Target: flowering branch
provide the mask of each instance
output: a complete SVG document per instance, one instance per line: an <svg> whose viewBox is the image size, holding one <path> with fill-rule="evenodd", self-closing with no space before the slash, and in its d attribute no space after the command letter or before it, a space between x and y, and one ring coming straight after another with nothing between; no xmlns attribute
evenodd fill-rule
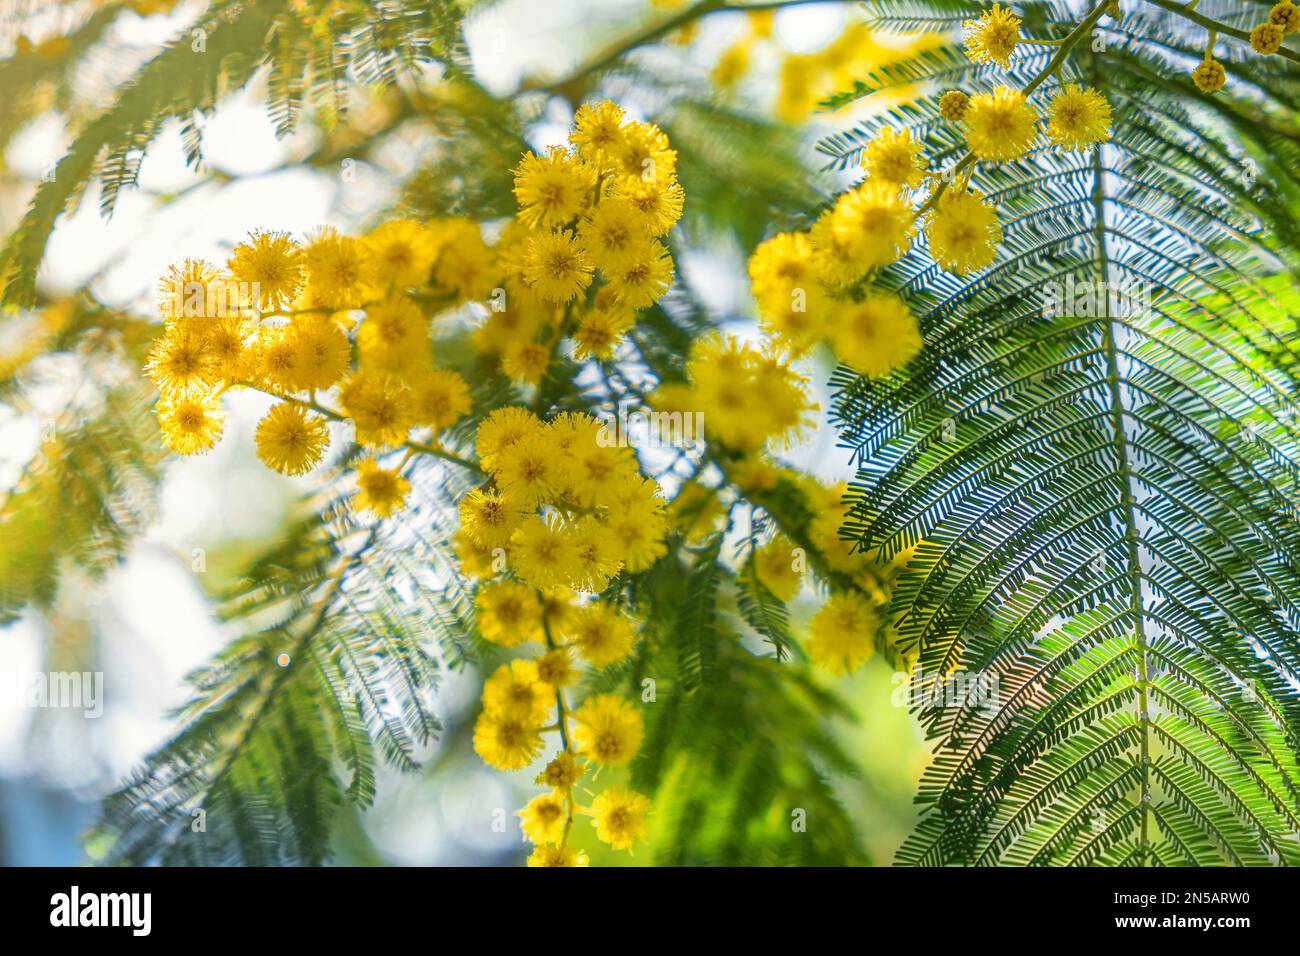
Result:
<svg viewBox="0 0 1300 956"><path fill-rule="evenodd" d="M1035 90L1051 75L1059 70L1068 54L1081 39L1088 34L1109 6L1109 0L1102 0L1095 7L1059 44L1058 49L1046 66L1021 91L1026 97ZM974 162L974 152L968 151L951 169L938 186L916 211L917 219L936 204L956 175Z"/></svg>
<svg viewBox="0 0 1300 956"><path fill-rule="evenodd" d="M289 403L312 410L331 420L340 422L348 420L347 416L337 410L324 406L313 400L300 398L288 395L250 383L245 382L238 384ZM437 446L408 439L400 444L410 452L430 455L465 468L479 475L483 474L478 465L463 457Z"/></svg>
<svg viewBox="0 0 1300 956"><path fill-rule="evenodd" d="M1169 0L1148 0L1146 1L1169 12L1202 26L1211 31L1211 35L1222 34L1249 44L1252 40L1249 32L1220 22L1197 12L1194 8L1194 4L1182 4ZM1300 54L1281 45L1276 51L1277 55L1296 63L1300 63Z"/></svg>

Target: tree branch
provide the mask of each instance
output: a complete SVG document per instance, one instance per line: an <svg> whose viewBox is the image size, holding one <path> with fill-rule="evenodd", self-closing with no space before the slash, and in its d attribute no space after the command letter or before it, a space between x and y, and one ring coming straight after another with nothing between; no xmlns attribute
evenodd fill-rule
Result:
<svg viewBox="0 0 1300 956"><path fill-rule="evenodd" d="M663 20L648 26L641 31L609 47L605 51L574 71L559 79L549 81L531 80L521 85L519 93L546 91L553 93L570 84L604 70L635 49L653 43L661 38L710 14L724 12L760 12L827 1L823 0L763 0L753 3L733 3L722 0L703 0Z"/></svg>
<svg viewBox="0 0 1300 956"><path fill-rule="evenodd" d="M1210 31L1229 36L1246 43L1250 44L1250 33L1209 18L1199 13L1189 5L1178 3L1173 0L1146 0L1150 3L1167 11L1196 23ZM1277 55L1296 63L1300 63L1300 55L1282 45L1277 51Z"/></svg>

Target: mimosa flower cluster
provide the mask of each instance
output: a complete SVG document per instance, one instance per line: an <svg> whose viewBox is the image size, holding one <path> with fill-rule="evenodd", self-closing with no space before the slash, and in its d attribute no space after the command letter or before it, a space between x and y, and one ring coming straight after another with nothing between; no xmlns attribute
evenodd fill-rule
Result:
<svg viewBox="0 0 1300 956"><path fill-rule="evenodd" d="M558 587L593 592L602 592L620 569L635 573L648 569L666 550L663 541L667 528L657 482L641 476L635 452L602 441L602 425L588 414L564 412L545 424L526 408L508 407L494 411L478 428L477 457L491 477L490 483L467 494L460 503L461 529L470 544L508 563L520 580L537 589Z"/></svg>
<svg viewBox="0 0 1300 956"><path fill-rule="evenodd" d="M1048 96L1043 117L1024 91L1005 85L972 95L956 90L945 93L939 103L940 115L963 130L968 154L947 170L932 171L910 128L885 127L862 149L863 182L839 197L808 231L776 234L757 248L748 267L762 325L781 343L799 355L823 340L829 343L840 361L871 377L884 376L906 365L923 347L914 317L900 297L872 289L873 276L908 250L918 233L923 233L931 258L944 269L963 276L990 265L1003 236L995 207L969 180L977 162L1000 163L1021 159L1043 139L1062 150L1086 150L1109 139L1111 108L1104 96L1095 90L1063 82ZM1020 19L997 3L978 20L966 21L967 53L972 60L1006 67L1020 42Z"/></svg>
<svg viewBox="0 0 1300 956"><path fill-rule="evenodd" d="M431 316L414 295L430 297L440 311L489 294L493 254L473 221L450 219L435 222L389 221L357 239L324 227L301 243L283 232L256 232L235 248L224 270L197 259L174 265L158 286L165 330L152 347L145 370L162 395L157 410L165 442L174 450L188 455L212 449L221 436L224 418L222 398L230 389L247 388L279 399L258 425L255 438L258 457L269 467L285 475L301 475L322 464L331 442L329 421L352 423L357 443L373 453L356 467L357 506L384 518L402 505L410 485L396 468L383 466L380 459L395 448L409 452L412 432L439 433L462 419L471 409L468 383L455 371L436 367L430 338Z"/></svg>
<svg viewBox="0 0 1300 956"><path fill-rule="evenodd" d="M675 268L661 237L681 216L685 196L675 176L676 155L659 127L627 120L619 107L607 102L582 107L572 138L577 149L525 155L515 174L520 213L488 244L482 224L461 217L425 222L395 219L356 239L325 227L302 242L282 232L259 231L235 248L224 268L194 259L174 265L160 283L160 309L166 325L150 355L146 371L161 393L158 415L167 446L182 454L200 453L214 447L223 429L222 395L231 388L250 387L282 399L257 428L257 454L269 467L288 475L304 474L323 462L330 443L329 420L352 423L357 443L379 455L392 449L412 450L412 432L437 435L471 412L469 385L457 371L437 367L430 338L434 319L472 301L488 314L470 337L480 353L522 385L538 385L565 343L576 359L610 359L639 312L659 299L671 285ZM357 467L358 506L384 518L401 505L410 486L398 471L373 458Z"/></svg>
<svg viewBox="0 0 1300 956"><path fill-rule="evenodd" d="M838 538L843 487L827 488L770 457L798 443L813 426L818 408L792 360L824 330L801 330L792 311L777 341L755 345L712 333L691 344L683 382L661 384L648 398L656 409L702 413L710 451L730 472L723 484L687 483L670 504L633 449L609 440L599 419L540 398L561 354L581 363L616 364L640 312L655 305L674 282L674 264L663 239L684 211L675 152L658 126L629 120L613 102L580 106L567 146L524 155L513 173L518 213L507 222L393 219L355 238L325 227L301 239L274 230L253 232L221 266L193 259L177 263L159 282L159 307L164 323L144 369L161 394L157 410L166 445L183 455L205 452L222 437L224 396L237 388L259 392L275 400L255 430L256 454L270 469L300 476L324 464L332 442L353 441L365 454L341 459L357 510L380 522L407 506L415 458L431 454L480 478L461 499L453 551L472 592L476 631L507 658L485 680L472 746L487 764L507 772L538 766L539 793L519 813L523 832L535 845L530 865L581 866L588 860L573 838L575 819L589 817L597 840L628 851L646 835L650 801L617 778L638 754L646 731L641 701L615 693L579 693L583 672L619 667L636 652L643 628L615 581L647 571L667 553L670 533L690 542L729 530L735 496L760 498L782 481L802 489L814 518L801 539L815 550L814 568L806 568L794 540L779 532L749 554L754 573L779 601L792 601L810 572L832 593L810 623L805 650L813 663L836 675L858 668L873 652L892 568L881 568ZM883 297L837 302L837 292L860 275L842 259L829 263L837 288L819 286L807 236L791 235L766 244L754 261L769 263L771 289L802 282L819 303L837 303L836 343L863 364L905 362L897 337L875 334ZM477 408L473 380L494 375L513 379L522 398L500 407ZM442 361L435 333L460 323L477 357L450 367ZM863 261L886 262L880 243L836 220L836 232ZM472 450L455 448L447 432L471 414L478 420ZM600 771L606 779L598 792L588 787Z"/></svg>
<svg viewBox="0 0 1300 956"><path fill-rule="evenodd" d="M531 655L501 665L484 684L481 713L474 731L474 749L490 766L507 771L522 770L544 755L547 735L558 737L558 744L534 782L546 789L519 812L523 833L537 846L527 862L534 866L585 866L587 856L568 842L576 815L590 816L597 838L617 849L629 849L644 835L650 799L623 786L608 786L588 802L577 787L587 771L627 766L639 752L645 731L640 705L615 693L591 694L575 709L568 698L582 675L583 665L597 670L619 664L631 655L639 639L635 620L613 602L594 597L583 604L569 588L558 587L541 590L505 574L480 584L476 599L477 620L483 637L506 648L536 648Z"/></svg>
<svg viewBox="0 0 1300 956"><path fill-rule="evenodd" d="M634 323L636 312L657 302L672 285L675 265L662 239L683 214L685 194L676 177L677 155L658 126L627 119L620 107L607 101L579 107L568 147L554 147L540 155L528 153L515 170L514 192L519 204L518 216L503 232L499 249L505 277L505 303L489 317L477 341L483 350L501 355L503 370L521 382L537 383L545 373L556 338L571 335L575 357L609 360Z"/></svg>

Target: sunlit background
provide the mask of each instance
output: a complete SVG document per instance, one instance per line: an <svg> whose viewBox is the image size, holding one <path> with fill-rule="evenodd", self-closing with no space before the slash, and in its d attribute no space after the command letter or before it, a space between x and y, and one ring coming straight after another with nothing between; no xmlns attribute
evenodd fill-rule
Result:
<svg viewBox="0 0 1300 956"><path fill-rule="evenodd" d="M104 582L66 585L50 614L28 613L0 634L0 864L73 864L87 859L78 837L94 822L98 800L173 729L169 713L187 699L183 677L231 637L212 617L201 574L218 577L281 528L300 488L257 463L251 433L270 400L243 393L230 398L226 437L212 454L168 463L157 519ZM262 226L301 234L324 223L350 230L373 223L421 157L419 143L388 148L381 163L359 165L348 173L297 166L319 140L310 124L283 141L276 138L261 83L229 97L204 123L205 168L187 168L180 129L168 128L146 154L137 189L124 192L110 221L100 217L94 187L55 231L41 274L42 290L53 296L86 288L106 305L154 316L153 285L166 266L182 256L222 261L250 229ZM438 708L451 733L418 774L382 776L374 809L344 821L337 858L342 863L445 864L516 863L526 851L517 827L494 828L492 809L523 806L523 783L489 769L473 754L463 731L476 703L478 676L451 673L438 690ZM769 36L756 37L744 14L710 16L686 43L659 44L644 55L674 59L673 69L803 127L811 167L817 130L845 118L812 113L816 101L901 41L864 35L854 3L800 4L776 13ZM473 14L466 31L476 74L493 93L509 94L526 82L562 77L611 43L647 28L674 6L634 0L511 0ZM915 819L911 801L926 753L917 725L892 699L899 681L886 663L877 661L837 686L860 715L856 724L832 727L865 769L862 778L837 782L872 861L887 862ZM45 370L28 409L0 406L0 493L11 489L61 410L92 398L103 385L69 368ZM80 79L89 102L109 100L113 88L192 19L199 5L183 3L165 15L120 14ZM8 229L70 141L60 113L52 108L21 131L1 162L0 222ZM725 248L696 249L680 267L719 317L744 334L755 326L741 250ZM64 668L104 674L103 716L89 720L78 710L33 707L26 690L28 676L49 670L54 659ZM0 56L56 37L85 15L86 4L10 2L0 25ZM849 478L848 456L825 426L789 458L826 478ZM563 140L571 119L566 103L553 98L531 132L535 148ZM634 116L644 109L635 91L609 90ZM825 409L828 365L811 371ZM0 354L9 346L13 321L0 322ZM615 854L593 854L594 863L615 862ZM805 594L804 619L816 605Z"/></svg>

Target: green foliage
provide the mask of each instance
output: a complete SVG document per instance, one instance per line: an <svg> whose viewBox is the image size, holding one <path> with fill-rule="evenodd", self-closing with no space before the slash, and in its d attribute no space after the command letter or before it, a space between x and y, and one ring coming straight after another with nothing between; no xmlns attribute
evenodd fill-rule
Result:
<svg viewBox="0 0 1300 956"><path fill-rule="evenodd" d="M797 138L791 129L731 107L692 97L675 98L670 114L662 120L664 128L679 155L678 169L682 180L691 184L688 222L703 240L732 235L746 251L756 245L773 222L780 222L817 203L822 198L805 175L792 175L792 170L802 170Z"/></svg>
<svg viewBox="0 0 1300 956"><path fill-rule="evenodd" d="M1062 78L1098 88L1114 106L1113 141L1087 154L1044 149L974 177L1000 209L1006 239L993 265L966 280L944 274L919 247L882 276L918 313L927 348L905 373L872 383L840 369L836 413L859 466L846 533L885 556L918 545L892 601L900 644L920 654L919 690L939 690L955 668L997 679L993 698L925 698L918 715L938 748L917 795L926 815L897 857L902 864L1135 864L1160 865L1300 863L1300 683L1300 526L1296 482L1300 443L1294 417L1297 297L1293 271L1299 249L1292 210L1300 178L1294 66L1232 46L1227 90L1210 98L1195 91L1189 73L1204 51L1205 31L1171 14L1127 7L1119 22L1102 21L1105 50L1077 47ZM823 144L824 152L846 164L882 122L904 123L924 139L932 159L949 166L964 150L958 132L938 118L933 92L988 89L998 79L944 47L876 73L848 95L871 95L934 73L942 80L926 97ZM1067 275L1077 282L1140 283L1151 302L1076 301L1061 314L1044 315L1042 305ZM1079 18L1071 4L1026 3L1026 19L1062 37ZM1248 29L1261 8L1207 1L1198 12ZM947 4L879 4L877 15L933 15L947 23ZM1011 84L1023 86L1044 64L1034 52L1014 60Z"/></svg>
<svg viewBox="0 0 1300 956"><path fill-rule="evenodd" d="M71 112L75 110L74 78L87 53L101 41L119 11L110 5L98 9L78 27L66 35L57 56L35 48L0 62L0 88L7 92L6 108L0 111L0 145L7 147L24 125L46 108L51 97L59 109Z"/></svg>
<svg viewBox="0 0 1300 956"><path fill-rule="evenodd" d="M29 604L48 608L53 602L65 571L72 566L97 578L121 560L135 537L153 517L155 494L166 455L144 387L124 386L108 391L97 409L86 419L57 424L0 507L0 623L12 620Z"/></svg>
<svg viewBox="0 0 1300 956"><path fill-rule="evenodd" d="M644 708L647 719L646 741L632 768L631 786L654 796L657 865L841 865L866 863L853 826L829 783L830 775L854 776L854 764L826 731L831 718L853 719L845 702L815 684L805 671L781 664L775 656L758 656L744 646L735 619L719 606L715 589L734 573L718 559L721 537L716 535L691 554L692 569L667 558L645 575L636 598L646 609L647 633L636 659L623 675L633 693L654 694ZM681 608L677 617L665 612L675 604Z"/></svg>
<svg viewBox="0 0 1300 956"><path fill-rule="evenodd" d="M431 492L400 520L366 528L355 527L341 502L312 502L312 516L294 524L283 537L254 558L219 597L219 616L245 632L189 678L195 695L177 715L182 723L174 738L154 753L121 789L106 800L103 820L90 843L109 864L319 864L329 858L338 809L345 802L363 808L373 802L377 763L413 770L441 729L430 699L441 668L459 665L471 640L467 597L457 576L445 563L447 518ZM459 485L436 465L417 470L414 491Z"/></svg>
<svg viewBox="0 0 1300 956"><path fill-rule="evenodd" d="M442 672L492 652L473 631L466 594L449 560L450 511L472 478L455 467L425 462L415 475L412 508L375 528L355 526L341 498L311 499L307 512L211 595L232 640L189 678L192 699L177 713L179 728L109 799L89 845L95 860L111 863L317 864L332 858L341 817L372 804L381 767L413 770L445 732L441 761L454 744L467 751L471 723L442 727L430 696ZM395 208L415 218L461 214L489 221L512 213L511 174L530 128L554 102L541 97L494 98L466 73L453 3L227 1L213 3L77 133L53 180L43 184L3 256L10 301L30 301L38 265L54 222L97 180L105 215L136 178L144 152L168 123L179 123L191 164L201 165L203 117L229 92L265 78L270 112L281 135L310 118L319 127L320 145L300 162L323 170L350 156L378 156L391 141L418 142L421 167L402 186ZM728 530L745 538L730 555L721 533L690 545L678 536L656 569L613 583L650 623L632 660L589 677L589 690L619 688L636 697L654 680L643 751L630 768L631 784L652 796L658 863L858 865L867 861L853 821L836 799L833 781L856 773L833 730L854 716L846 703L814 682L792 635L788 609L758 580L751 554L777 526L805 551L821 582L846 583L824 566L807 534L812 514L801 490L784 480L752 502L730 508ZM686 216L672 243L733 244L747 254L769 223L786 223L821 200L799 159L795 132L729 104L710 101L638 63L623 75L645 93L649 113L670 135L689 194ZM719 319L683 275L673 292L636 327L628 359L575 380L576 364L557 360L531 405L543 412L627 400L640 409L657 383L681 381L691 342L714 329ZM736 501L728 470L738 464L721 454L696 463L678 459L665 469L666 489L693 479ZM358 83L385 86L375 125L354 129L341 120ZM462 331L439 336L437 355L481 382ZM476 410L524 401L500 378L475 388ZM460 453L471 444L476 422L470 419L442 438ZM446 72L440 84L395 82L431 65ZM356 450L350 448L328 486L338 491ZM129 539L123 529L113 551L119 557Z"/></svg>
<svg viewBox="0 0 1300 956"><path fill-rule="evenodd" d="M293 129L306 102L316 102L326 123L346 112L346 98L355 83L392 85L400 74L436 60L453 61L462 55L457 13L450 2L414 3L374 0L338 7L324 0L298 4L283 0L217 0L119 90L114 102L82 128L48 180L40 185L24 218L9 239L0 262L5 277L4 303L30 304L35 298L37 269L57 218L74 203L92 180L98 179L100 211L109 216L122 189L135 184L145 151L169 121L179 121L189 163L197 167L202 161L202 119L228 91L245 86L261 68L268 68L268 104L280 134Z"/></svg>

